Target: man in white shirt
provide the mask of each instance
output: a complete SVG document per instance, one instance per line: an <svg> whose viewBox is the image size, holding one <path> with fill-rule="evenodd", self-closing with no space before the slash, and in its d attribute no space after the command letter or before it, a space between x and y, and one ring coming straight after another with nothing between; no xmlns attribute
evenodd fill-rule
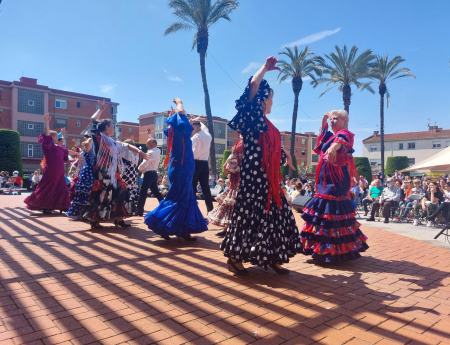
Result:
<svg viewBox="0 0 450 345"><path fill-rule="evenodd" d="M382 210L382 214L385 219L384 223L389 223L390 209L397 206L400 199L401 191L399 187L395 186L395 180L392 178L388 178L386 181L389 187L384 188L381 196L381 202L383 207ZM375 213L379 210L380 206L380 202L376 201L372 204L371 217L365 220L370 221L375 221Z"/></svg>
<svg viewBox="0 0 450 345"><path fill-rule="evenodd" d="M139 199L137 206L138 216L143 216L144 208L147 196L147 192L149 187L154 196L159 200L157 201L161 201L165 198L161 194L158 188L158 177L157 170L159 165L160 159L160 151L157 147L157 141L150 136L149 133L149 138L146 144L147 149L148 149L146 154L148 158L141 163L138 168L139 172L144 174Z"/></svg>
<svg viewBox="0 0 450 345"><path fill-rule="evenodd" d="M192 145L195 163L195 169L193 177L193 189L195 194L197 191L197 185L199 181L205 200L208 213L213 210L213 205L209 183L209 168L208 163L210 146L212 138L208 129L201 121L205 120L201 117L190 119L190 122L194 129L191 135Z"/></svg>

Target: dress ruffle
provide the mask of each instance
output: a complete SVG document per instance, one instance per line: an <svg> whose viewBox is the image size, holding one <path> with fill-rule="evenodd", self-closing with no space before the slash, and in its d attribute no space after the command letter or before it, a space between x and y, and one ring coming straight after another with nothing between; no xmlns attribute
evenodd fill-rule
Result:
<svg viewBox="0 0 450 345"><path fill-rule="evenodd" d="M230 188L214 198L220 204L215 208L210 212L209 212L206 219L211 224L222 227L226 227L230 224L231 216L233 212L237 194L238 190Z"/></svg>

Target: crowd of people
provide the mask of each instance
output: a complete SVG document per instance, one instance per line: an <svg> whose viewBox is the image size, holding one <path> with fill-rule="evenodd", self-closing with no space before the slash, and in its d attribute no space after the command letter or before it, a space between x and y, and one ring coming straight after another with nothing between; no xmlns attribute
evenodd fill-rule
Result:
<svg viewBox="0 0 450 345"><path fill-rule="evenodd" d="M236 274L247 275L244 262L271 269L280 274L286 274L290 271L282 266L297 254L302 253L322 262L339 262L356 259L368 248L367 237L359 230L351 187L358 179L353 159L354 134L347 129L348 115L345 110L334 110L324 115L320 132L314 152L320 156L314 183L306 178L282 179L280 167L284 164L295 171L290 154L282 148L280 133L267 117L272 108L274 92L263 76L268 72L278 70L276 57L269 57L259 71L249 80L244 92L236 102L236 114L227 126L241 134L224 166L225 175L214 176L208 166L210 146L212 139L203 117L188 117L182 101L176 97L173 101L176 106L166 121L167 153L163 166L168 170L164 176L159 175L161 154L156 141L149 134L146 153L131 140L122 142L114 140L114 127L110 119L100 119L106 107L105 102L98 102L98 109L92 116L90 126L80 134L85 136L82 144L71 150L65 148L59 134L49 129L50 114L44 116L44 132L38 139L44 151L43 173L37 172L35 190L24 200L29 210L39 210L46 214L58 209L73 219L89 221L91 229L104 229L103 222L113 222L116 228L131 227L124 219L132 215L143 216L147 227L167 241L176 236L179 240L196 241L197 237L191 236L208 230L208 224L218 226L223 239L220 247L227 259L228 269ZM309 200L304 207L302 217L305 221L302 230L298 229L290 204L301 196L306 196ZM150 193L159 200L159 205L144 216L145 201ZM205 218L199 208L197 199L204 199L208 214ZM66 176L64 166L71 159L70 179ZM212 193L217 203L214 208Z"/></svg>

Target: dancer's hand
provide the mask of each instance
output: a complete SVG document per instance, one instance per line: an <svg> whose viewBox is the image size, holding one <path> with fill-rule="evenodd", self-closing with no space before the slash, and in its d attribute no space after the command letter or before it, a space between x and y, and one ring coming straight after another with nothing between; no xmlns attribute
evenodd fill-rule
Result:
<svg viewBox="0 0 450 345"><path fill-rule="evenodd" d="M72 138L72 141L75 146L78 146L77 143L76 139L74 138Z"/></svg>
<svg viewBox="0 0 450 345"><path fill-rule="evenodd" d="M327 112L323 117L322 122L322 129L326 127L328 122L329 116Z"/></svg>
<svg viewBox="0 0 450 345"><path fill-rule="evenodd" d="M295 171L297 169L293 166L292 159L292 158L289 152L288 151L284 151L286 156L286 163L285 161L284 166L288 166L293 170Z"/></svg>
<svg viewBox="0 0 450 345"><path fill-rule="evenodd" d="M325 155L328 155L327 161L331 163L335 161L336 159L337 152L341 147L342 145L339 143L333 143L328 149L325 153Z"/></svg>
<svg viewBox="0 0 450 345"><path fill-rule="evenodd" d="M64 137L66 133L66 129L64 126L63 128L61 128L60 132Z"/></svg>
<svg viewBox="0 0 450 345"><path fill-rule="evenodd" d="M51 118L50 114L48 113L44 115L44 119L48 124L50 122Z"/></svg>
<svg viewBox="0 0 450 345"><path fill-rule="evenodd" d="M183 102L179 99L181 98L175 97L173 100L173 102L176 104L181 103Z"/></svg>
<svg viewBox="0 0 450 345"><path fill-rule="evenodd" d="M191 118L189 121L190 123L203 122L207 119L202 115L203 116L199 116L195 118Z"/></svg>
<svg viewBox="0 0 450 345"><path fill-rule="evenodd" d="M102 114L104 110L105 110L107 106L105 99L104 98L103 102L99 101L99 100L97 101L99 108L99 109Z"/></svg>
<svg viewBox="0 0 450 345"><path fill-rule="evenodd" d="M265 63L264 65L267 71L278 70L280 71L280 68L275 65L279 62L278 61L274 56L271 56L267 58Z"/></svg>
<svg viewBox="0 0 450 345"><path fill-rule="evenodd" d="M149 128L147 128L147 133L150 134L151 133L151 129Z"/></svg>

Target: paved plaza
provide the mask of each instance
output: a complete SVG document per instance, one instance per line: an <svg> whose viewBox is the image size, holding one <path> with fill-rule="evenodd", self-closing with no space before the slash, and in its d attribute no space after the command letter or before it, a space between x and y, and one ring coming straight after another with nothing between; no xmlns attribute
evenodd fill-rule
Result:
<svg viewBox="0 0 450 345"><path fill-rule="evenodd" d="M297 255L286 267L291 270L291 275L281 276L257 267L249 267L250 276L238 277L227 270L224 257L219 249L220 239L215 236L216 228L198 236L198 242L163 240L147 229L142 218L131 218L132 227L124 230L111 227L91 232L87 223L73 221L58 213L48 215L27 211L23 202L24 196L3 196L0 200L0 344L234 344L422 344L450 344L450 251L446 248L378 228L370 227L363 223L362 230L368 237L369 250L358 261L335 265L318 265L307 262L308 257ZM154 209L157 200L147 199L146 210ZM300 215L295 213L299 228L302 223ZM201 201L202 212L206 210Z"/></svg>

